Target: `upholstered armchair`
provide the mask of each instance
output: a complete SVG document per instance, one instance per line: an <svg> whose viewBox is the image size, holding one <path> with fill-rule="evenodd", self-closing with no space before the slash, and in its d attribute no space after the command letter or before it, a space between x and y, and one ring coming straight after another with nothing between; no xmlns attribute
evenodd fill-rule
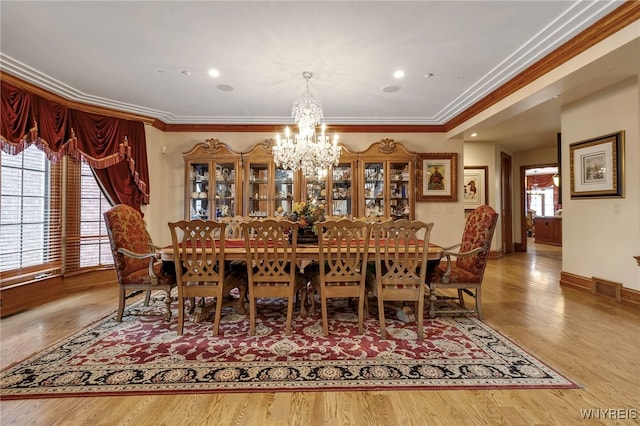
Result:
<svg viewBox="0 0 640 426"><path fill-rule="evenodd" d="M438 314L476 312L479 319L482 319L481 300L481 286L492 239L498 218L498 214L488 205L482 205L471 212L466 221L462 237L461 243L443 249L442 258L446 261L441 263L430 277L430 317L433 318ZM448 307L444 309L438 309L438 289L457 289L458 295L459 308ZM464 293L475 299L475 311L467 309L464 300Z"/></svg>
<svg viewBox="0 0 640 426"><path fill-rule="evenodd" d="M170 321L171 315L171 290L176 284L175 274L171 271L163 272L158 253L159 247L153 245L141 214L133 208L120 203L104 213L104 217L112 251L119 289L119 304L117 314L117 322L122 321L126 300L143 292L147 293L143 304L148 305L150 297L152 291L164 291L166 309L165 318Z"/></svg>

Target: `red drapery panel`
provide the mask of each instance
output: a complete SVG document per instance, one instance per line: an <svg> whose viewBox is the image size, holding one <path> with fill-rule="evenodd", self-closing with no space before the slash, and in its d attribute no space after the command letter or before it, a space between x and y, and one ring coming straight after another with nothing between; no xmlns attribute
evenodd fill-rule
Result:
<svg viewBox="0 0 640 426"><path fill-rule="evenodd" d="M149 203L149 180L144 123L98 115L72 109L6 83L1 82L1 110L0 147L4 152L15 155L23 151L28 145L33 144L46 153L50 161L55 162L68 155L87 163L96 171L96 176L113 201L129 205L139 210L141 205Z"/></svg>
<svg viewBox="0 0 640 426"><path fill-rule="evenodd" d="M540 175L531 175L527 176L526 181L526 189L529 190L533 189L534 185L538 188L546 188L553 187L553 195L554 211L556 211L560 208L559 199L559 194L558 187L554 185L553 180L553 174L542 174ZM527 193L527 205L529 206L531 203L531 196Z"/></svg>

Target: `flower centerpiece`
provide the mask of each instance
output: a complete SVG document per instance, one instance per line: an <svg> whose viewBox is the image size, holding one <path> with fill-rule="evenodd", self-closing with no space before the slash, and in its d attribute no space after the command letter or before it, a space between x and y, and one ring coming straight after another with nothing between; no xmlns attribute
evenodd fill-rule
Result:
<svg viewBox="0 0 640 426"><path fill-rule="evenodd" d="M323 204L319 203L314 199L307 202L303 201L293 203L292 212L289 219L300 224L298 235L298 242L317 242L317 222L325 220L325 209Z"/></svg>

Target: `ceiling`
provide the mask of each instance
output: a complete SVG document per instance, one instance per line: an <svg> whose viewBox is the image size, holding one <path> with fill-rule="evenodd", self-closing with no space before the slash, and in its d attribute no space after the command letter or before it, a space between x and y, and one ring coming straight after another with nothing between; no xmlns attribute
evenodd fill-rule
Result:
<svg viewBox="0 0 640 426"><path fill-rule="evenodd" d="M1 1L0 6L0 65L3 71L69 99L158 119L166 124L291 124L291 105L307 90L302 71L314 72L308 88L322 102L327 125L364 124L421 125L444 124L617 7L622 1L558 1L209 1L102 1ZM640 38L593 63L550 88L558 98L523 102L468 130L477 132L479 139L497 141L515 151L553 145L560 128L560 107L567 103L639 73ZM397 80L392 74L401 68L406 76ZM221 73L214 79L207 74L212 67Z"/></svg>

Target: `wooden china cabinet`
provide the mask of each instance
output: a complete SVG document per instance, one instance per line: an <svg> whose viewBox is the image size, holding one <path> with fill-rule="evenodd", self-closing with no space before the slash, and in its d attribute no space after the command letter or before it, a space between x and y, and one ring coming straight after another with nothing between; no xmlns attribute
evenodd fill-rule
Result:
<svg viewBox="0 0 640 426"><path fill-rule="evenodd" d="M267 140L256 145L249 151L243 154L244 182L244 215L256 218L272 217L283 212L291 213L294 202L300 200L299 187L299 177L293 171L279 168L274 163L271 149L273 145L273 140Z"/></svg>
<svg viewBox="0 0 640 426"><path fill-rule="evenodd" d="M413 220L415 216L415 170L416 154L408 150L402 145L391 139L384 139L372 145L365 151L358 153L358 188L357 201L359 217L382 217L394 219L403 218Z"/></svg>
<svg viewBox="0 0 640 426"><path fill-rule="evenodd" d="M372 145L365 151L355 153L343 146L339 164L329 169L325 175L306 179L301 172L277 168L273 160L272 148L275 141L269 140L256 144L248 152L238 153L216 139L208 139L184 154L185 164L185 219L214 219L230 216L241 215L256 218L272 217L292 212L294 202L312 199L324 204L327 216L346 217L376 217L396 219L403 218L414 219L415 215L416 155L391 139L384 139Z"/></svg>
<svg viewBox="0 0 640 426"><path fill-rule="evenodd" d="M241 193L241 154L234 151L217 139L208 139L203 143L197 144L189 151L183 154L185 162L185 219L194 219L213 220L217 218L237 215L242 213Z"/></svg>
<svg viewBox="0 0 640 426"><path fill-rule="evenodd" d="M354 183L354 179L356 175L357 155L341 145L342 150L339 164L331 168L322 176L315 178L308 178L304 179L306 191L303 198L308 201L313 199L325 205L325 211L328 216L347 217L352 217L356 215L355 202L357 188Z"/></svg>

